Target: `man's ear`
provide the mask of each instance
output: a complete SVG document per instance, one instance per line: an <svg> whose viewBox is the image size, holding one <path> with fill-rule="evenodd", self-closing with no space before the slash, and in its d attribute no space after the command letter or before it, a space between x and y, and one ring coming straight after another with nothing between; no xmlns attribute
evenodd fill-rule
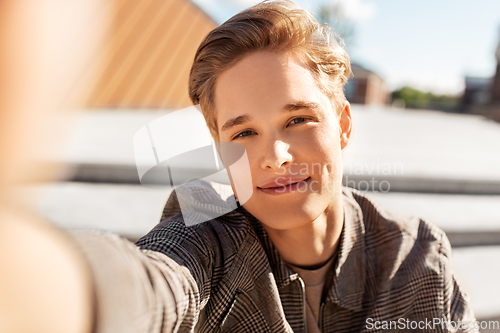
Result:
<svg viewBox="0 0 500 333"><path fill-rule="evenodd" d="M341 149L344 149L347 145L349 141L351 135L352 127L352 121L350 108L350 104L347 100L343 104L341 114L339 115L340 135Z"/></svg>

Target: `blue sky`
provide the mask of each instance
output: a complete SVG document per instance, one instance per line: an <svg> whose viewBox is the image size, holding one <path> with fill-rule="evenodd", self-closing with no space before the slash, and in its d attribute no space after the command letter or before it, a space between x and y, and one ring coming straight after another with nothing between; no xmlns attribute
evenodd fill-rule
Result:
<svg viewBox="0 0 500 333"><path fill-rule="evenodd" d="M384 78L391 90L404 85L410 85L420 89L433 91L439 93L460 93L464 86L464 75L489 77L495 75L496 61L494 54L500 38L500 0L340 0L329 0L343 6L347 15L355 24L356 32L350 54L352 61L359 63L376 72ZM197 3L217 3L217 19L221 22L237 12L239 8L247 7L259 1L251 0L196 0ZM296 0L298 4L314 12L325 0Z"/></svg>
<svg viewBox="0 0 500 333"><path fill-rule="evenodd" d="M376 10L372 17L359 22L356 44L351 55L352 59L367 65L381 74L392 88L405 84L409 84L424 89L445 92L459 92L463 87L463 79L465 75L480 76L493 76L496 69L496 61L494 55L500 36L500 0L477 0L473 1L457 0L447 0L439 1L425 0L413 1L379 0L374 2Z"/></svg>

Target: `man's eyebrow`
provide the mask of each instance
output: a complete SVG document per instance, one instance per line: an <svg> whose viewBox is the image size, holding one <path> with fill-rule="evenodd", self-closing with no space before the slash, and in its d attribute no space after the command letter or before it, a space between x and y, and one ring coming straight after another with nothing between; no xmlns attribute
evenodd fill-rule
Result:
<svg viewBox="0 0 500 333"><path fill-rule="evenodd" d="M307 109L316 110L320 108L320 106L318 103L314 102L300 101L296 101L298 102L293 102L288 104L283 107L282 112L293 112L302 109Z"/></svg>
<svg viewBox="0 0 500 333"><path fill-rule="evenodd" d="M224 131L228 130L233 127L244 123L249 121L252 118L248 115L244 114L234 118L230 119L224 123L224 124L221 128L221 132Z"/></svg>
<svg viewBox="0 0 500 333"><path fill-rule="evenodd" d="M297 101L298 102L293 102L286 105L282 108L281 112L287 113L297 111L303 109L307 109L316 110L320 108L319 104L315 102ZM240 125L251 120L253 118L249 115L246 114L227 120L221 128L221 132L226 131L235 126Z"/></svg>

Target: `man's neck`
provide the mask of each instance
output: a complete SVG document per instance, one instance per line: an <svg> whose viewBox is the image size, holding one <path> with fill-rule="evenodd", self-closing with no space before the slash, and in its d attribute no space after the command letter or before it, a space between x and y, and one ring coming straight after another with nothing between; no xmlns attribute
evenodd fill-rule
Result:
<svg viewBox="0 0 500 333"><path fill-rule="evenodd" d="M328 261L337 251L344 221L344 213L341 199L333 202L327 208L320 216L313 221L296 228L283 230L274 229L264 226L271 240L284 261L298 267L309 269L320 267Z"/></svg>

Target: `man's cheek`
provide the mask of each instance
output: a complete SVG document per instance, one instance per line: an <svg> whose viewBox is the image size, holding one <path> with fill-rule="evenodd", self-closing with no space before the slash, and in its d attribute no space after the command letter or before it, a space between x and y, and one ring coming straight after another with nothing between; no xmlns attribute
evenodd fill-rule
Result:
<svg viewBox="0 0 500 333"><path fill-rule="evenodd" d="M224 142L222 143L217 143L218 149L227 171L233 191L241 204L243 204L249 200L253 193L253 188L252 175L248 155L243 145L235 143L228 143Z"/></svg>

